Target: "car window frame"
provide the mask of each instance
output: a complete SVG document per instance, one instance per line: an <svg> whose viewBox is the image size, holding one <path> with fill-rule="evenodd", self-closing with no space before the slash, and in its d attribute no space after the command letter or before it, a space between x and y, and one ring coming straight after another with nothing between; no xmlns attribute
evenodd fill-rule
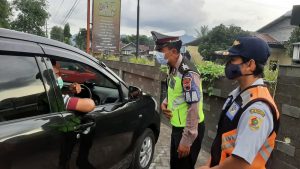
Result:
<svg viewBox="0 0 300 169"><path fill-rule="evenodd" d="M83 55L77 53L73 51L68 50L63 48L56 47L44 44L39 45L42 47L46 55L51 58L56 58L66 60L73 60L82 63L86 64L99 71L112 80L117 84L121 81L114 76L107 70L99 64L95 63L96 62ZM83 60L85 61L87 62L83 62Z"/></svg>
<svg viewBox="0 0 300 169"><path fill-rule="evenodd" d="M51 46L47 45L41 45L45 52L45 57L55 59L59 61L67 61L65 62L71 61L72 63L72 61L85 65L89 66L96 71L97 71L97 73L103 74L103 76L107 78L115 84L117 89L119 93L119 97L118 102L124 102L126 97L127 96L123 96L122 84L127 88L126 84L120 81L115 77L107 70L100 65L95 63L95 62L84 56L75 52L71 51L61 48Z"/></svg>
<svg viewBox="0 0 300 169"><path fill-rule="evenodd" d="M40 74L42 78L41 81L44 91L46 95L47 100L49 109L49 112L40 114L40 113L36 115L32 116L28 116L14 119L10 120L0 121L0 124L7 124L30 119L35 119L39 117L43 117L51 115L58 114L52 111L53 107L51 106L52 104L52 102L47 91L46 85L45 84L45 80L41 72L41 68L39 63L37 59L37 57L43 58L41 57L44 55L40 54L29 53L21 52L23 53L7 52L3 52L5 53L1 53L0 56L2 55L3 56L20 57L22 57L33 58L37 69L38 69L38 74Z"/></svg>

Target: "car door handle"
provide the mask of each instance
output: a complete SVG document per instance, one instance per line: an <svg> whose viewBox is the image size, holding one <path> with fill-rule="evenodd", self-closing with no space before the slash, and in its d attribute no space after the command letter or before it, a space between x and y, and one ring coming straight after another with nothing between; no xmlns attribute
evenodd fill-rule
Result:
<svg viewBox="0 0 300 169"><path fill-rule="evenodd" d="M95 122L89 122L87 123L81 124L74 127L74 131L76 132L80 132L88 128L89 127L91 127L95 125Z"/></svg>

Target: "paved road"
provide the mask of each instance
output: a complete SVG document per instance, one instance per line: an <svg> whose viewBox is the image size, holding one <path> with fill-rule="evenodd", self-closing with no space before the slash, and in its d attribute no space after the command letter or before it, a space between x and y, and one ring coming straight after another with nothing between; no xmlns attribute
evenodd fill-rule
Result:
<svg viewBox="0 0 300 169"><path fill-rule="evenodd" d="M169 163L170 157L170 151L169 146L170 148L170 142L171 128L163 123L161 123L161 129L160 136L155 148L154 156L153 161L150 167L150 169L169 169L170 167ZM199 153L198 160L196 166L196 167L200 166L206 162L209 156L209 154L203 150L201 150L200 155Z"/></svg>

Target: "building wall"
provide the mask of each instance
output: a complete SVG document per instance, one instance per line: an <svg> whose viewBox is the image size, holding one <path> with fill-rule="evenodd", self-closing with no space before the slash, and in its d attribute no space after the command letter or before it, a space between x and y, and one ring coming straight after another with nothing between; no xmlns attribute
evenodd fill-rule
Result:
<svg viewBox="0 0 300 169"><path fill-rule="evenodd" d="M128 85L136 86L142 89L144 92L149 93L156 99L159 104L162 100L161 95L161 82L166 76L165 74L161 73L160 68L159 66L153 66L137 64L123 62L107 61L106 59L105 64L121 77Z"/></svg>
<svg viewBox="0 0 300 169"><path fill-rule="evenodd" d="M300 169L300 94L300 66L280 66L277 88L275 98L278 108L281 114L280 128L278 138L276 149L274 153L273 159L272 168L285 169ZM290 144L285 144L280 141L290 140Z"/></svg>
<svg viewBox="0 0 300 169"><path fill-rule="evenodd" d="M279 61L277 62L281 65L291 65L292 63L292 58L287 55L286 53L286 49L276 48L270 48L271 50L271 56L269 57L268 64L271 61Z"/></svg>
<svg viewBox="0 0 300 169"><path fill-rule="evenodd" d="M134 53L136 51L136 47L132 45L129 45L129 46L122 48L122 54L130 54ZM127 51L124 53L123 52L123 51Z"/></svg>

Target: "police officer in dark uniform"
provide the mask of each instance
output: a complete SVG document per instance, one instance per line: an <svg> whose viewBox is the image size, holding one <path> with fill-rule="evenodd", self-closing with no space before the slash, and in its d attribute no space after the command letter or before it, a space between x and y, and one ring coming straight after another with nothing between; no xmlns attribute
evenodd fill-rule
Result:
<svg viewBox="0 0 300 169"><path fill-rule="evenodd" d="M168 84L167 99L166 97L161 105L162 112L169 119L172 126L171 144L170 151L171 156L170 163L171 169L193 169L200 151L205 127L204 124L203 101L202 89L199 71L197 69L194 64L180 54L180 49L182 45L182 41L178 38L185 33L182 31L167 33L160 33L152 31L152 35L155 41L156 58L160 64L168 64L169 70L167 84Z"/></svg>

